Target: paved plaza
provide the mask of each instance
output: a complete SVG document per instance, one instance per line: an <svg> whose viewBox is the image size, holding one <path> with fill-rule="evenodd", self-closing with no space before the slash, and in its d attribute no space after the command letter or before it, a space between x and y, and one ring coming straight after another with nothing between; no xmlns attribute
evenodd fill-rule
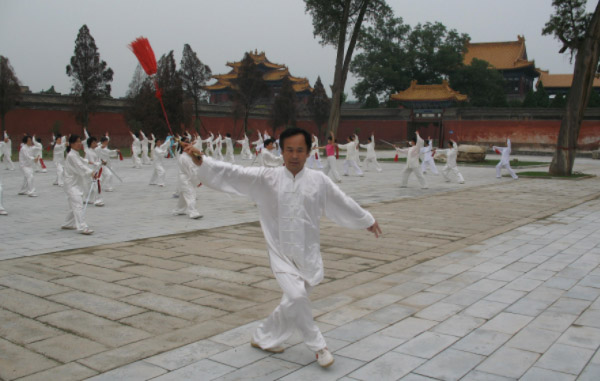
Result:
<svg viewBox="0 0 600 381"><path fill-rule="evenodd" d="M314 315L337 361L329 369L322 369L298 337L291 337L284 353L272 355L249 346L250 335L257 325L278 304L282 294L270 271L265 245L254 205L248 200L199 187L198 208L205 217L197 221L171 215L173 186L158 188L146 186L151 168L136 171L121 163L117 170L127 181L106 197L106 207L89 209L87 221L96 232L91 238L58 229L65 215L66 199L63 190L44 183L53 179L51 174L36 176L39 198L16 196L21 179L19 171L1 173L9 216L0 219L2 246L0 266L0 379L47 380L308 380L576 380L600 380L600 178L577 181L495 178L494 168L460 167L468 184L445 183L441 177L426 176L431 188L422 192L412 178L408 189L398 189L402 164L383 163L384 173L343 178L342 188L375 215L385 234L377 240L368 232L343 229L323 219L321 240L326 279L312 293ZM600 162L578 158L575 169L600 176ZM168 163L168 179L174 179L174 164Z"/></svg>

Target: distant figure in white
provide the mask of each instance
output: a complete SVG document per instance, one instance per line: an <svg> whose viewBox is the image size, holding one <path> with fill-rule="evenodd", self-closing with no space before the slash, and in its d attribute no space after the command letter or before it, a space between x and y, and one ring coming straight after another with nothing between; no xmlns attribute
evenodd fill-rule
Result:
<svg viewBox="0 0 600 381"><path fill-rule="evenodd" d="M316 135L312 134L312 139L310 155L308 159L307 160L306 166L314 170L315 166L319 169L323 169L324 167L320 160L319 147L318 143L318 139Z"/></svg>
<svg viewBox="0 0 600 381"><path fill-rule="evenodd" d="M19 195L26 195L30 197L37 197L34 185L34 165L39 160L32 151L33 147L32 136L25 135L22 141L23 143L19 152L19 165L23 171L24 179Z"/></svg>
<svg viewBox="0 0 600 381"><path fill-rule="evenodd" d="M449 148L447 149L437 151L441 153L445 153L447 158L446 163L442 170L442 174L446 182L450 182L450 179L448 175L451 170L456 177L459 184L464 184L464 179L462 175L459 171L457 165L458 145L454 140L450 139L451 140L448 142Z"/></svg>
<svg viewBox="0 0 600 381"><path fill-rule="evenodd" d="M179 144L178 165L179 170L178 185L179 193L178 202L176 208L173 212L174 215L183 215L187 214L190 219L198 219L203 217L196 209L196 190L199 184L194 175L196 166L191 156L182 150L192 145L182 138Z"/></svg>
<svg viewBox="0 0 600 381"><path fill-rule="evenodd" d="M510 162L511 144L510 139L507 139L507 147L492 146L492 149L497 153L501 155L500 161L496 167L496 177L501 179L501 168L504 167L509 173L514 180L518 179L518 177L514 171L510 166Z"/></svg>
<svg viewBox="0 0 600 381"><path fill-rule="evenodd" d="M225 152L225 160L226 162L235 163L234 152L233 142L230 133L226 133L226 137L224 138L226 151Z"/></svg>
<svg viewBox="0 0 600 381"><path fill-rule="evenodd" d="M426 174L427 168L428 167L430 168L431 172L437 175L439 174L438 170L435 164L434 157L435 151L433 148L433 140L428 136L428 145L422 148L421 152L423 155L423 161L421 165L421 170L423 174Z"/></svg>
<svg viewBox="0 0 600 381"><path fill-rule="evenodd" d="M375 150L375 145L374 134L372 133L368 140L368 144L360 144L360 148L363 148L367 150L366 157L363 162L365 165L365 170L369 171L369 165L373 165L377 172L382 172L382 169L378 163Z"/></svg>
<svg viewBox="0 0 600 381"><path fill-rule="evenodd" d="M242 145L241 156L243 161L244 160L251 160L254 158L250 149L248 137L245 134L243 140L236 140L237 143Z"/></svg>
<svg viewBox="0 0 600 381"><path fill-rule="evenodd" d="M164 188L165 182L165 178L166 172L163 165L163 159L167 156L171 138L170 135L163 144L163 138L156 139L156 145L153 152L154 160L154 169L149 185L157 185Z"/></svg>
<svg viewBox="0 0 600 381"><path fill-rule="evenodd" d="M118 157L120 150L116 149L109 149L108 144L110 139L108 133L100 139L100 143L95 150L100 160L100 161L104 163L104 167L102 173L101 181L103 190L107 192L113 192L114 190L113 184L114 180L114 175L112 171L111 163L112 159Z"/></svg>
<svg viewBox="0 0 600 381"><path fill-rule="evenodd" d="M64 185L64 172L65 152L67 144L66 137L64 137L60 134L53 137L53 161L56 167L57 175L53 185L57 185L61 187Z"/></svg>
<svg viewBox="0 0 600 381"><path fill-rule="evenodd" d="M269 167L273 168L282 166L284 162L282 156L278 155L277 151L274 147L274 140L270 138L264 139L264 147L261 151L260 156L261 154L261 162L262 166Z"/></svg>
<svg viewBox="0 0 600 381"><path fill-rule="evenodd" d="M82 149L82 143L79 135L71 135L69 138L69 145L67 148L67 155L65 160L64 185L63 189L67 195L69 210L65 222L62 226L61 229L76 230L82 234L88 235L94 233L84 221L83 206L84 189L90 184L90 182L94 177L95 172L88 166L86 162L80 155L78 151Z"/></svg>
<svg viewBox="0 0 600 381"><path fill-rule="evenodd" d="M2 183L0 178L0 215L6 215L8 214L4 207L3 208L2 199L2 191L3 193L2 187Z"/></svg>
<svg viewBox="0 0 600 381"><path fill-rule="evenodd" d="M0 143L0 155L2 155L2 160L5 164L7 170L15 170L14 164L11 159L12 151L12 142L5 130L4 135L4 139Z"/></svg>
<svg viewBox="0 0 600 381"><path fill-rule="evenodd" d="M349 168L353 168L354 172L359 176L364 176L363 172L358 165L356 158L357 148L354 136L347 136L347 143L342 145L338 144L338 147L347 151L346 157L343 164L343 176L349 176Z"/></svg>
<svg viewBox="0 0 600 381"><path fill-rule="evenodd" d="M133 140L131 148L133 167L137 169L141 169L141 165L142 165L139 155L141 154L141 143L138 137L132 132L130 132L131 135Z"/></svg>
<svg viewBox="0 0 600 381"><path fill-rule="evenodd" d="M141 141L141 160L143 165L150 165L151 163L150 159L148 155L149 149L149 140L144 133L140 129Z"/></svg>
<svg viewBox="0 0 600 381"><path fill-rule="evenodd" d="M427 189L428 186L419 166L419 156L420 152L423 147L424 143L423 139L420 136L418 131L415 132L415 137L409 141L410 148L401 148L395 147L397 152L402 153L407 153L407 162L402 176L401 187L403 188L407 187L408 180L411 173L415 172L414 173L418 180L420 184L422 189Z"/></svg>

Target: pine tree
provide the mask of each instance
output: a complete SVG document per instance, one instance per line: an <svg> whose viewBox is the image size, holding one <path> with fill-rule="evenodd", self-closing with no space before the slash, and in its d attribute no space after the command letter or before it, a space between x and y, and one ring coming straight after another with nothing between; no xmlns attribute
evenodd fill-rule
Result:
<svg viewBox="0 0 600 381"><path fill-rule="evenodd" d="M308 99L308 109L311 115L312 120L314 121L317 127L317 135L321 140L322 126L328 121L331 105L331 101L328 97L320 78L319 76L315 83L313 90Z"/></svg>
<svg viewBox="0 0 600 381"><path fill-rule="evenodd" d="M194 114L197 122L199 119L199 103L207 98L207 93L204 89L204 86L211 77L212 73L209 67L201 62L197 55L191 48L189 44L185 44L181 61L181 74L184 92L188 97L193 99L194 103Z"/></svg>
<svg viewBox="0 0 600 381"><path fill-rule="evenodd" d="M276 136L276 129L281 126L285 127L294 126L296 125L297 106L297 98L291 82L286 76L282 81L282 85L280 91L275 97L271 110L271 123L273 136Z"/></svg>
<svg viewBox="0 0 600 381"><path fill-rule="evenodd" d="M14 72L14 71L7 57L0 56L0 119L1 125L0 131L2 133L6 130L5 121L5 116L17 103L21 98L20 83Z"/></svg>

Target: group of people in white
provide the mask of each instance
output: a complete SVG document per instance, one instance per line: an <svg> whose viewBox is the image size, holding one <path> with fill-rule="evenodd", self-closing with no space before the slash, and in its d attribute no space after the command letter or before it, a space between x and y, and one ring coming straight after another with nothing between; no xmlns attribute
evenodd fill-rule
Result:
<svg viewBox="0 0 600 381"><path fill-rule="evenodd" d="M196 192L201 184L193 182L192 159L183 151L189 146L216 160L235 164L234 148L236 144L242 146L237 160L251 161L250 166L273 168L284 165L279 139L272 138L267 131L257 133L257 139L251 142L246 134L239 140L233 139L230 133L214 135L211 131L203 138L197 133L186 132L182 135L169 136L165 139L140 132L130 132L132 139L131 152L132 167L140 169L145 165L154 165L149 185L164 187L166 182L165 158L173 157L177 160L178 172L176 189L173 195L178 201L173 213L195 219L203 217L196 208ZM51 144L57 174L53 184L65 188L69 206L69 214L62 228L76 230L83 234L93 234L84 219L85 207L90 204L100 207L105 205L102 192L113 192L116 177L121 180L111 166L111 161L118 157L123 160L120 150L108 148L110 139L108 132L98 140L84 129L83 139L75 135L68 136L55 135ZM321 170L339 184L341 179L337 161L339 150L347 152L342 167L342 175L364 176L363 170L382 172L375 149L375 137L372 133L362 145L357 134L347 136L345 144L338 144L333 134L329 134L326 145L320 147L318 137L312 133L309 155L306 162L307 168ZM426 144L417 131L407 148L394 147L398 154L406 154L406 165L401 176L401 187L407 186L410 175L414 173L421 187L428 188L424 174L430 172L435 175L439 174L434 159L435 153L446 155L446 163L441 172L446 182L451 181L450 172L461 185L465 181L457 166L458 144L450 139L448 149L434 149L433 140L429 138ZM24 176L23 183L19 195L37 197L34 185L34 172L47 172L42 156L43 148L39 137L25 135L19 151L19 164ZM502 156L496 168L498 178L502 167L506 168L513 178L518 178L510 166L511 143L509 138L506 147L493 146L494 151ZM0 144L0 154L7 170L14 170L14 164L11 160L11 141L6 132ZM8 214L2 205L1 181L0 184L0 215ZM359 155L360 148L366 150L365 158L361 161ZM326 156L324 165L322 159L322 150ZM79 155L80 149L84 151L84 158Z"/></svg>

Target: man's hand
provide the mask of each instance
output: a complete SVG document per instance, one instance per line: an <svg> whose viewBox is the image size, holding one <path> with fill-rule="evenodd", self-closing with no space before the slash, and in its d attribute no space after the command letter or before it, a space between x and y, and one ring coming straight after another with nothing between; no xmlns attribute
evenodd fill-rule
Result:
<svg viewBox="0 0 600 381"><path fill-rule="evenodd" d="M375 222L371 227L367 228L368 231L373 233L377 239L382 233L382 232L376 220Z"/></svg>
<svg viewBox="0 0 600 381"><path fill-rule="evenodd" d="M188 145L184 150L188 155L190 155L194 163L198 166L202 165L202 157L203 153L192 145Z"/></svg>

